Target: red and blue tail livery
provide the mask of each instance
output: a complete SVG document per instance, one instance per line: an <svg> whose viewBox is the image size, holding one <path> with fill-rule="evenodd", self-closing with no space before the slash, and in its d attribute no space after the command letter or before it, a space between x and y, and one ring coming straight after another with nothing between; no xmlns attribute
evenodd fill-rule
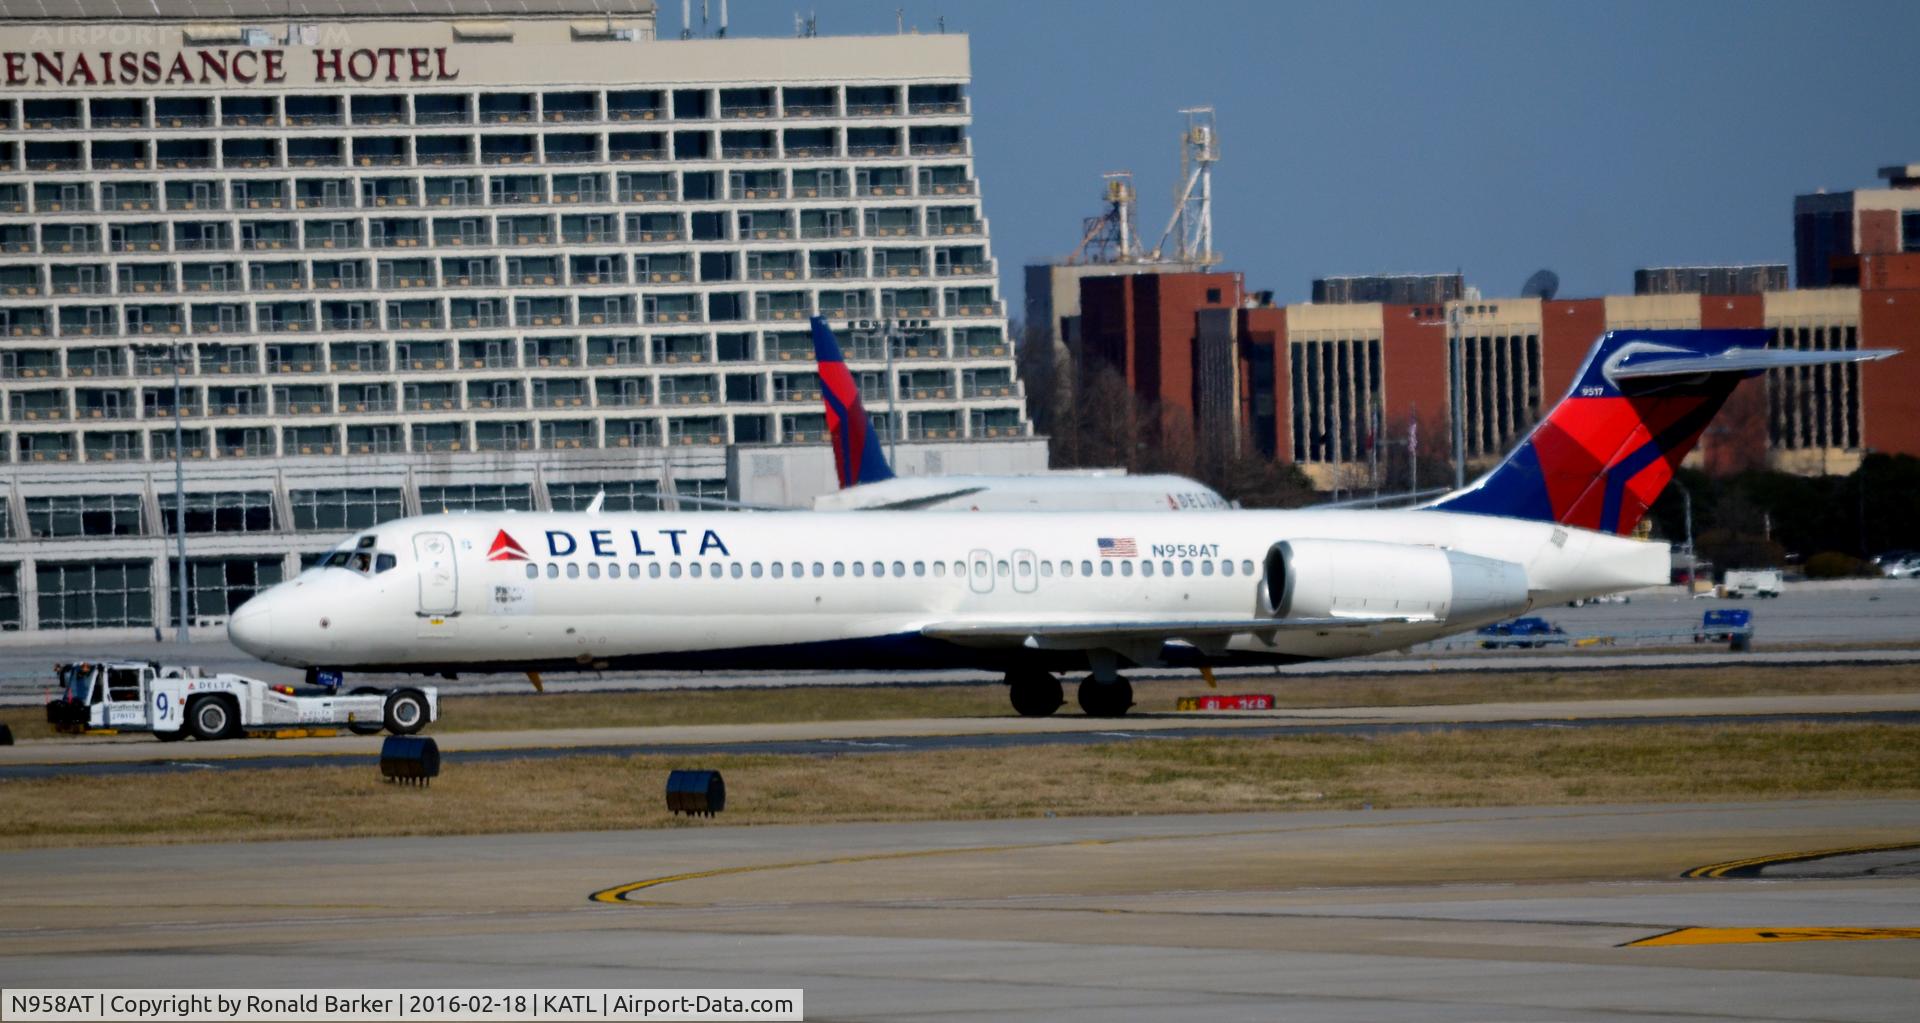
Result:
<svg viewBox="0 0 1920 1023"><path fill-rule="evenodd" d="M1797 351L1766 348L1774 332L1763 330L1625 330L1606 333L1590 353L1570 392L1502 463L1470 486L1433 502L1427 508L1543 521L1625 535L1635 528L1738 382L1772 368L1868 361L1894 355L1894 350Z"/></svg>
<svg viewBox="0 0 1920 1023"><path fill-rule="evenodd" d="M832 330L822 318L812 317L811 331L825 409L827 430L830 437L840 488L892 479L895 475L885 460L877 435L861 402L858 386L847 367Z"/></svg>

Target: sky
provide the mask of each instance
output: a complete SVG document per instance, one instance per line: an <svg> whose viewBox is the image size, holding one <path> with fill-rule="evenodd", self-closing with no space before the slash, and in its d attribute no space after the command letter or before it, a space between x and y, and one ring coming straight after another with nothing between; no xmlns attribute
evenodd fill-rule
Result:
<svg viewBox="0 0 1920 1023"><path fill-rule="evenodd" d="M1633 270L1645 266L1792 261L1791 203L1795 193L1874 186L1878 167L1920 161L1920 3L1646 2L1281 2L1095 0L733 0L733 35L792 35L795 11L816 12L821 35L892 34L898 9L909 29L968 33L972 49L975 160L1009 311L1021 309L1021 265L1063 257L1078 243L1082 218L1099 213L1103 171L1132 170L1151 244L1172 212L1182 106L1214 105L1222 154L1214 176L1215 247L1253 290L1273 290L1279 302L1304 301L1316 276L1461 271L1488 296L1514 295L1535 269L1555 270L1563 298L1631 292ZM660 35L678 32L680 4L661 0Z"/></svg>

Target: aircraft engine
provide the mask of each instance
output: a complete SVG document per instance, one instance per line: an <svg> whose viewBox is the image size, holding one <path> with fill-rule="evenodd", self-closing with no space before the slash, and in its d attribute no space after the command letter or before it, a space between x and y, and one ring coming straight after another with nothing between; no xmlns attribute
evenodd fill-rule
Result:
<svg viewBox="0 0 1920 1023"><path fill-rule="evenodd" d="M1433 547L1373 541L1304 539L1274 543L1267 554L1259 599L1261 612L1279 618L1320 618L1360 615L1399 616L1443 622L1451 626L1469 626L1501 620L1527 610L1530 604L1525 570L1519 564Z"/></svg>

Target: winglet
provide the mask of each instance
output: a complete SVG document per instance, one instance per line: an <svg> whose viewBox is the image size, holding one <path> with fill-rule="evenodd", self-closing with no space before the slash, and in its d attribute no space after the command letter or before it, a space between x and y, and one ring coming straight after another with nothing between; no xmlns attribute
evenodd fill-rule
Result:
<svg viewBox="0 0 1920 1023"><path fill-rule="evenodd" d="M832 330L821 317L812 317L810 323L827 422L840 488L845 489L859 484L878 482L895 478L882 452L878 437L861 402L858 386L847 367Z"/></svg>

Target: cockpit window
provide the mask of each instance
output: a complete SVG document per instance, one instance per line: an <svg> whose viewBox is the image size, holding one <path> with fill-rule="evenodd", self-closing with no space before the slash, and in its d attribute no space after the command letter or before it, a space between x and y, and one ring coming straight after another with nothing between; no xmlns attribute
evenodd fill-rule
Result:
<svg viewBox="0 0 1920 1023"><path fill-rule="evenodd" d="M372 565L372 556L364 552L353 553L349 566L352 570L362 574L370 574Z"/></svg>
<svg viewBox="0 0 1920 1023"><path fill-rule="evenodd" d="M322 563L322 567L346 567L351 556L351 552L343 550L336 550L328 555Z"/></svg>
<svg viewBox="0 0 1920 1023"><path fill-rule="evenodd" d="M355 545L357 549L363 550L373 548L377 542L377 537L373 535L365 535L358 538Z"/></svg>
<svg viewBox="0 0 1920 1023"><path fill-rule="evenodd" d="M396 567L397 560L394 555L387 553L379 553L376 557L375 573L383 573Z"/></svg>

